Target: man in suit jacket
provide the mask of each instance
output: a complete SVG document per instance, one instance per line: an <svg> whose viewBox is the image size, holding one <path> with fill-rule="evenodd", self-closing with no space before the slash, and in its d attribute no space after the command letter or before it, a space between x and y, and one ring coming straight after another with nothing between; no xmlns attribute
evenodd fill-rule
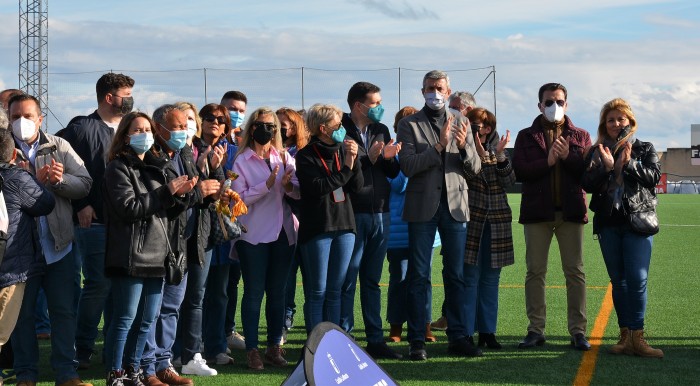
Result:
<svg viewBox="0 0 700 386"><path fill-rule="evenodd" d="M450 94L449 79L445 72L434 70L424 75L422 91L426 102L422 110L401 120L398 125L397 142L402 143L399 156L401 170L409 179L406 191L403 219L409 223L409 244L408 279L410 291L408 297L408 325L409 357L414 360L426 360L425 341L426 320L425 309L427 287L431 273L431 252L436 229L441 233L444 276L447 308L449 351L454 354L465 356L482 355L466 334L466 310L462 301L466 289L463 277L463 264L467 222L469 218L466 176L479 174L482 164L477 154L467 119L448 110L445 102Z"/></svg>

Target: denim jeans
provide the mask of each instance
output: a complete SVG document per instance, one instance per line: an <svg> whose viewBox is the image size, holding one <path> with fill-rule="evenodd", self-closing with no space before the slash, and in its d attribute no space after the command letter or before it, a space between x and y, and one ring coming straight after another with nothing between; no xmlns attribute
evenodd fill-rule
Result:
<svg viewBox="0 0 700 386"><path fill-rule="evenodd" d="M173 347L176 337L180 308L184 298L189 276L189 271L180 284L176 285L166 284L162 281L162 287L161 291L162 295L157 308L155 324L147 334L147 339L141 363L141 367L146 375L151 375L168 368L173 357Z"/></svg>
<svg viewBox="0 0 700 386"><path fill-rule="evenodd" d="M383 341L381 310L381 291L379 286L386 252L390 221L390 213L355 213L356 231L355 241L350 263L341 294L341 327L350 334L354 327L354 304L358 274L359 272L361 308L368 343L378 343Z"/></svg>
<svg viewBox="0 0 700 386"><path fill-rule="evenodd" d="M292 326L287 325L286 318L293 318L296 313L296 305L295 301L298 273L301 265L300 262L301 258L299 249L295 248L294 258L292 260L289 273L287 279L285 294L285 328L288 329ZM302 274L302 281L303 279L303 272Z"/></svg>
<svg viewBox="0 0 700 386"><path fill-rule="evenodd" d="M36 333L38 334L42 333L47 334L51 334L51 328L50 321L48 313L48 309L47 298L43 288L40 287L37 296L35 307L35 317Z"/></svg>
<svg viewBox="0 0 700 386"><path fill-rule="evenodd" d="M177 357L179 353L182 359L182 363L186 363L193 358L194 354L202 352L202 332L203 302L212 254L212 250L210 249L205 251L203 266L196 264L188 264L188 277L185 295L181 307L179 320L177 328L179 332L174 349L174 356Z"/></svg>
<svg viewBox="0 0 700 386"><path fill-rule="evenodd" d="M228 303L226 309L226 315L224 329L225 333L228 334L236 330L235 318L237 309L238 299L238 288L241 277L241 268L239 260L232 260L229 266L229 272L227 289L228 297Z"/></svg>
<svg viewBox="0 0 700 386"><path fill-rule="evenodd" d="M408 284L406 278L408 263L409 248L387 249L387 257L389 264L389 279L387 299L387 321L393 325L402 325L407 319L407 308ZM430 323L432 318L432 288L430 276L427 290L426 313L427 318L425 324ZM433 256L434 248L430 255Z"/></svg>
<svg viewBox="0 0 700 386"><path fill-rule="evenodd" d="M628 225L602 227L599 234L599 243L612 286L612 297L618 319L619 327L627 327L632 330L643 330L647 299L647 280L651 257L653 241L653 236L646 236L635 233Z"/></svg>
<svg viewBox="0 0 700 386"><path fill-rule="evenodd" d="M355 235L352 231L347 230L323 233L300 245L304 270L304 289L305 299L304 310L307 333L311 332L316 325L324 321L329 321L339 325L341 308L341 289L345 279L354 245Z"/></svg>
<svg viewBox="0 0 700 386"><path fill-rule="evenodd" d="M57 385L77 376L75 356L75 343L76 316L73 280L75 275L79 270L79 264L74 253L70 252L60 260L47 266L46 274L39 276L35 276L28 280L25 289L22 305L14 332L12 336L14 353L14 368L17 373L17 380L37 381L39 371L38 367L39 351L36 335L35 320L36 300L41 287L45 291L50 320L50 326L54 332L51 336L51 351L50 364L56 375Z"/></svg>
<svg viewBox="0 0 700 386"><path fill-rule="evenodd" d="M77 312L77 326L75 343L78 353L87 353L93 351L98 332L98 328L105 306L105 302L110 290L110 280L104 276L105 244L105 226L101 224L92 224L90 228L75 227L74 252L78 255L82 264L82 271L84 279Z"/></svg>
<svg viewBox="0 0 700 386"><path fill-rule="evenodd" d="M244 287L241 305L241 314L245 339L246 350L258 349L259 340L258 336L260 319L260 314L263 295L266 295L265 310L267 329L267 346L279 345L283 333L284 319L285 291L289 269L293 256L295 246L290 244L283 228L277 240L269 243L261 243L254 245L245 241L237 241L235 245L239 255Z"/></svg>
<svg viewBox="0 0 700 386"><path fill-rule="evenodd" d="M213 358L218 354L226 351L227 346L225 324L228 299L227 286L228 288L230 267L228 263L215 265L214 262L220 262L224 256L228 259L230 243L226 243L227 249L220 246L215 246L212 250L212 263L209 267L209 272L206 284L206 295L203 302L203 330L202 335L205 353L203 353L205 358Z"/></svg>
<svg viewBox="0 0 700 386"><path fill-rule="evenodd" d="M464 276L467 288L466 297L467 320L466 324L467 334L471 336L476 330L480 333L496 333L498 306L498 289L500 278L501 268L491 268L491 227L488 221L484 224L478 255L478 265L464 264Z"/></svg>
<svg viewBox="0 0 700 386"><path fill-rule="evenodd" d="M108 330L105 345L105 363L107 371L125 368L129 366L138 368L142 357L148 334L157 315L161 301L163 278L140 278L124 276L111 278L113 299L113 318Z"/></svg>
<svg viewBox="0 0 700 386"><path fill-rule="evenodd" d="M450 343L466 336L466 308L463 303L466 296L466 288L464 278L464 257L467 223L454 220L450 213L446 202L442 199L435 214L431 220L423 222L409 222L409 258L407 275L409 284L408 305L408 330L407 337L408 341L424 341L425 337L427 316L425 304L427 300L427 288L430 284L432 248L434 242L436 228L442 241L443 271L444 278L446 314L448 325L446 332Z"/></svg>

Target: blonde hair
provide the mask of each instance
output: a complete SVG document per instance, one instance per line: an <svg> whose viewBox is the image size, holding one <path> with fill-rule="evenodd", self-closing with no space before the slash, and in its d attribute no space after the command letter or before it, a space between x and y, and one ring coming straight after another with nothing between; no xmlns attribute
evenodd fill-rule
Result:
<svg viewBox="0 0 700 386"><path fill-rule="evenodd" d="M334 105L328 104L319 104L321 103L312 105L307 112L306 121L307 128L312 135L318 136L320 133L320 126L324 125L333 120L336 116L340 119L342 116L342 110Z"/></svg>
<svg viewBox="0 0 700 386"><path fill-rule="evenodd" d="M187 110L191 110L194 114L197 129L196 136L201 138L201 118L198 114L198 109L193 103L185 101L181 101L174 103L177 109L185 113Z"/></svg>
<svg viewBox="0 0 700 386"><path fill-rule="evenodd" d="M596 142L592 147L595 147L602 143L606 139L616 140L616 138L609 138L607 132L606 124L607 116L610 112L615 110L624 114L629 121L630 130L625 136L619 140L614 149L610 149L615 153L619 149L620 145L633 136L637 129L637 122L631 107L626 101L620 98L615 98L604 104L601 110L598 128L598 136Z"/></svg>
<svg viewBox="0 0 700 386"><path fill-rule="evenodd" d="M270 107L262 107L257 109L250 115L245 124L245 125L237 154L241 154L246 148L253 148L253 138L252 136L253 126L255 122L260 116L267 115L271 115L274 121L275 127L271 141L271 146L280 151L283 147L280 130L280 121L275 112Z"/></svg>

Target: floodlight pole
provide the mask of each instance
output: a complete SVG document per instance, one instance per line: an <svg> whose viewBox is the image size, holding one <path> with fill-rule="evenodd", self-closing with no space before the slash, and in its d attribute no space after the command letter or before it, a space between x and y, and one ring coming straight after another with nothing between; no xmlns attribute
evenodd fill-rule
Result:
<svg viewBox="0 0 700 386"><path fill-rule="evenodd" d="M48 0L19 0L19 88L27 93L36 97L40 102L42 111L48 112ZM45 119L44 130L48 130L48 120Z"/></svg>

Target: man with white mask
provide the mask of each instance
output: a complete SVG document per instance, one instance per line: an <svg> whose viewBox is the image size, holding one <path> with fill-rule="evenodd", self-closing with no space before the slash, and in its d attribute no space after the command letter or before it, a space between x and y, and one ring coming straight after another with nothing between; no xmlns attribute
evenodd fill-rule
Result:
<svg viewBox="0 0 700 386"><path fill-rule="evenodd" d="M544 333L546 320L545 281L549 248L553 236L557 237L563 270L566 277L568 330L571 336L571 345L576 349L585 351L591 348L585 337L586 329L586 294L582 249L584 225L587 221L586 196L581 186L581 179L585 168L583 154L591 144L589 132L575 126L569 117L565 115L568 105L566 88L558 83L547 83L540 88L538 106L541 113L533 122L532 126L519 132L514 147L513 166L517 180L522 183L521 205L519 222L523 224L526 247L526 262L527 272L525 282L526 308L529 323L527 336L519 343L519 348L530 348L543 345L545 341Z"/></svg>
<svg viewBox="0 0 700 386"><path fill-rule="evenodd" d="M55 373L55 384L63 386L85 386L90 384L81 381L76 371L75 350L76 317L74 280L79 271L79 262L74 250L74 230L72 219L72 201L86 197L90 191L92 180L82 160L66 140L40 131L43 120L39 101L31 95L21 94L11 98L8 103L13 135L18 153L23 160L17 164L27 168L46 189L52 192L55 198L55 206L53 212L38 219L38 233L46 266L44 274L32 277L27 281L17 324L12 336L15 359L13 368L17 373L17 384L34 385L39 379L39 350L34 321L36 300L41 287L46 295L52 331L58 332L51 335L51 365Z"/></svg>
<svg viewBox="0 0 700 386"><path fill-rule="evenodd" d="M409 357L413 360L426 360L425 340L426 324L426 299L431 271L432 247L436 230L440 232L442 243L443 269L446 298L448 349L450 353L461 356L480 356L481 352L466 333L466 308L464 302L466 288L463 272L466 231L469 214L466 177L478 174L481 169L481 161L476 151L468 120L460 114L455 114L447 109L446 102L450 94L449 79L445 72L434 70L424 76L421 90L426 103L419 112L404 118L398 123L397 140L402 146L399 155L401 171L409 178L406 194L403 216L409 227L408 293L408 325Z"/></svg>

